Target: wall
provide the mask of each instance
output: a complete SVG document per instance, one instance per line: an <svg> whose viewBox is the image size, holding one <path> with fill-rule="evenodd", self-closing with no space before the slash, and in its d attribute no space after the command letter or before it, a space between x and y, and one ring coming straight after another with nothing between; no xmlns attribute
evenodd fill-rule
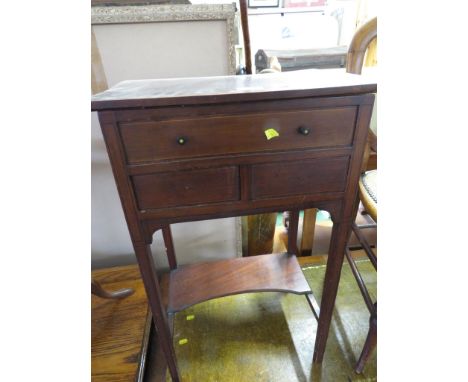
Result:
<svg viewBox="0 0 468 382"><path fill-rule="evenodd" d="M122 80L133 79L221 75L229 74L228 41L225 21L200 21L122 24L94 25L93 27L105 74L109 87ZM135 259L99 125L96 114L92 113L91 120L92 156L91 160L92 178L92 240L91 244L92 258L92 267L96 268L134 263ZM180 264L198 261L233 257L237 256L237 244L238 236L236 218L178 224L172 226L176 252ZM161 235L156 233L152 247L157 267L168 267Z"/></svg>

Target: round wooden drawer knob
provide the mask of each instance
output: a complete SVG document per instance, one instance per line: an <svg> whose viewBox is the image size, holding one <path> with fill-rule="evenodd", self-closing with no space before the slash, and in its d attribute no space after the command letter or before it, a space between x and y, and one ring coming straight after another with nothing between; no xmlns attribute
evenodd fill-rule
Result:
<svg viewBox="0 0 468 382"><path fill-rule="evenodd" d="M310 129L306 127L302 126L301 125L298 129L298 132L303 135L309 135L310 131Z"/></svg>

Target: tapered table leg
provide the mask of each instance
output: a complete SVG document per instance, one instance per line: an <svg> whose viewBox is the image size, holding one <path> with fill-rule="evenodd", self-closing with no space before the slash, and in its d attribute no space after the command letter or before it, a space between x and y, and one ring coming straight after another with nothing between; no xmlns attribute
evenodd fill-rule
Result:
<svg viewBox="0 0 468 382"><path fill-rule="evenodd" d="M350 233L350 225L342 223L334 223L332 232L325 277L319 318L314 352L313 361L317 363L321 363L323 358L331 321L338 288L341 272L346 244Z"/></svg>
<svg viewBox="0 0 468 382"><path fill-rule="evenodd" d="M173 382L180 382L180 377L177 367L176 358L166 312L163 306L160 291L159 282L156 273L150 245L146 244L134 244L134 248L147 295L151 309L156 330Z"/></svg>

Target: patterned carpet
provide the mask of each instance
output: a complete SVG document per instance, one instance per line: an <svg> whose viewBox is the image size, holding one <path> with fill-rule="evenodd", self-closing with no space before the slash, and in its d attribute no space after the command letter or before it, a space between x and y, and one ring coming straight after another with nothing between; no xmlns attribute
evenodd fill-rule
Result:
<svg viewBox="0 0 468 382"><path fill-rule="evenodd" d="M184 382L252 382L322 382L377 381L376 351L371 357L362 375L356 375L353 369L367 334L369 314L361 296L348 264L344 263L335 310L324 360L321 366L311 364L317 324L304 296L278 293L257 293L225 297L196 305L176 315L174 326L174 343L180 371ZM303 268L304 273L316 297L320 301L325 265L316 265ZM376 273L368 260L359 260L358 266L372 296L376 297Z"/></svg>

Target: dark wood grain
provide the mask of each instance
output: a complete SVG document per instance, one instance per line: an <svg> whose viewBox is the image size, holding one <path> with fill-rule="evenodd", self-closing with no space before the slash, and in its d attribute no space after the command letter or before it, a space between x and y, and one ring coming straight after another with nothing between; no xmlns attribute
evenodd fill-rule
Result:
<svg viewBox="0 0 468 382"><path fill-rule="evenodd" d="M317 158L324 158L348 156L352 153L353 147L332 147L325 150L309 150L305 149L254 153L246 155L236 155L232 154L220 155L210 157L192 158L185 158L172 161L154 162L137 165L128 165L126 169L129 175L133 175L148 174L158 172L193 170L204 168L211 168L215 160L217 167L241 165L248 170L251 165L267 163L268 162L278 162L284 160L299 161Z"/></svg>
<svg viewBox="0 0 468 382"><path fill-rule="evenodd" d="M174 382L180 382L180 378L176 360L175 353L172 342L172 335L169 326L167 313L163 305L160 287L158 278L156 274L155 267L150 245L134 243L134 248L142 278L144 282L146 292L151 309L155 326L157 329L158 335L171 377Z"/></svg>
<svg viewBox="0 0 468 382"><path fill-rule="evenodd" d="M161 229L164 225L177 223L185 221L197 221L211 219L231 217L273 212L281 212L285 210L285 205L289 202L292 207L300 209L316 207L328 211L332 210L331 215L336 219L340 219L342 215L339 204L345 193L343 192L334 192L309 195L299 195L285 196L281 198L265 199L261 199L243 202L232 202L181 207L174 207L172 210L166 209L141 211L140 216L146 231L152 235L156 230ZM212 211L217 210L216 214ZM156 227L154 230L150 227Z"/></svg>
<svg viewBox="0 0 468 382"><path fill-rule="evenodd" d="M225 201L232 201L239 200L239 171L238 167L233 166L226 167L187 171L159 173L147 175L139 175L132 178L137 201L139 209L151 209L164 208L176 206L185 206L197 204L204 204Z"/></svg>
<svg viewBox="0 0 468 382"><path fill-rule="evenodd" d="M214 298L241 293L267 291L288 292L298 294L304 294L312 292L304 277L296 257L288 254L271 254L254 256L183 266L163 276L162 281L162 292L168 312L177 312L197 303Z"/></svg>
<svg viewBox="0 0 468 382"><path fill-rule="evenodd" d="M303 195L306 189L308 194L313 189L313 193L336 192L340 192L344 191L345 187L349 161L349 157L340 157L334 158L317 160L293 161L284 161L276 163L270 163L252 166L252 199L261 199L279 197L291 195ZM272 182L271 179L282 179L277 182Z"/></svg>
<svg viewBox="0 0 468 382"><path fill-rule="evenodd" d="M92 111L128 108L155 107L174 105L196 105L267 100L290 99L300 97L327 97L365 94L377 91L376 82L373 76L359 76L347 73L339 69L324 70L308 70L269 74L258 76L252 75L173 79L144 80L124 81L102 93L96 94L92 99Z"/></svg>
<svg viewBox="0 0 468 382"><path fill-rule="evenodd" d="M294 93L296 97L288 98L277 98L269 99L269 97L263 98L257 95L258 100L254 101L221 102L194 104L171 105L167 106L162 105L157 107L149 108L127 108L117 109L113 111L115 121L120 125L126 123L175 121L185 119L194 119L225 116L240 116L248 114L272 113L300 111L318 109L348 107L356 107L368 103L372 104L373 100L369 98L369 94L365 93L350 95L338 95L331 97L307 97L305 90L299 90Z"/></svg>
<svg viewBox="0 0 468 382"><path fill-rule="evenodd" d="M343 107L341 108L326 108L314 110L299 110L292 112L246 114L237 116L216 116L193 119L184 119L172 121L128 123L119 124L128 163L133 164L144 162L218 155L291 149L345 146L351 145L354 133L354 124L356 116L356 107ZM264 132L272 128L276 130L280 136L268 140ZM308 135L303 135L298 131L300 127L309 129ZM178 139L184 139L185 143L181 145ZM259 105L259 110L263 107L269 105Z"/></svg>
<svg viewBox="0 0 468 382"><path fill-rule="evenodd" d="M293 255L271 255L227 260L176 268L174 255L169 276L163 278L163 287L159 284L150 247L153 233L173 223L270 212L295 211L306 208L320 208L330 212L334 225L327 266L314 355L314 361L322 362L346 244L350 231L350 224L356 211L357 186L374 96L368 93L376 90L375 80L334 71L304 71L287 74L167 80L127 81L93 98L92 109L98 110L102 130L125 215L163 352L173 381L180 381L167 314L210 298L252 291L280 290L295 293L309 293L308 286ZM263 131L269 127L277 129L279 137L267 140ZM297 246L290 243L289 252L297 254ZM309 134L299 131L300 126L310 129ZM179 137L185 138L183 144L176 147Z"/></svg>
<svg viewBox="0 0 468 382"><path fill-rule="evenodd" d="M321 304L313 360L317 363L322 363L327 339L337 292L346 245L351 232L351 224L355 217L358 209L359 204L357 198L358 188L358 184L364 151L372 109L372 107L364 104L359 110L355 139L355 149L351 157L351 164L347 182L347 194L343 201L342 214L340 223L333 219L334 223L330 243L329 256L325 275L324 286Z"/></svg>

